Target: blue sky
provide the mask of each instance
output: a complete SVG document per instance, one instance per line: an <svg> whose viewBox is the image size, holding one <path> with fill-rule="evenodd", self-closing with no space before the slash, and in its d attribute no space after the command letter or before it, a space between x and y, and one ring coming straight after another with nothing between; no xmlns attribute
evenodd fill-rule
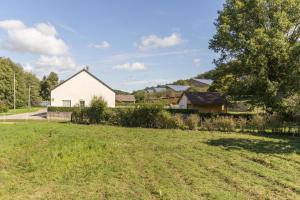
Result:
<svg viewBox="0 0 300 200"><path fill-rule="evenodd" d="M0 24L0 56L9 57L14 61L23 65L26 69L36 73L39 77L52 71L57 72L61 79L65 79L87 65L90 67L90 71L113 88L127 91L131 91L158 84L191 77L214 68L212 61L217 55L208 49L208 43L215 32L214 22L217 16L217 11L222 8L223 0L153 0L149 1L143 0L112 0L102 1L56 0L46 1L26 0L20 1L14 0L6 1L1 1Z"/></svg>

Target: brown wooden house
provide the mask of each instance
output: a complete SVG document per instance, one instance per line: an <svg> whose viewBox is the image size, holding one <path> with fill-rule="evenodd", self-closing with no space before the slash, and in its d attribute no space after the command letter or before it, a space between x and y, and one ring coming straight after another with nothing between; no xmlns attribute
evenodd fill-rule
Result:
<svg viewBox="0 0 300 200"><path fill-rule="evenodd" d="M178 102L180 108L183 109L196 109L204 113L226 113L227 111L226 101L224 97L224 96L219 93L215 92L187 92L183 93Z"/></svg>
<svg viewBox="0 0 300 200"><path fill-rule="evenodd" d="M134 95L120 94L121 95L116 95L116 103L135 103L136 99L135 101L135 97Z"/></svg>

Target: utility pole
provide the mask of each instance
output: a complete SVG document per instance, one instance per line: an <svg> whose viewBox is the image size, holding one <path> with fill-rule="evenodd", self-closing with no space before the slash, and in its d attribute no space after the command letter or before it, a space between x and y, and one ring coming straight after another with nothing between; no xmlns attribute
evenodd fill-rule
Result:
<svg viewBox="0 0 300 200"><path fill-rule="evenodd" d="M28 109L31 109L31 88L29 85L28 99Z"/></svg>
<svg viewBox="0 0 300 200"><path fill-rule="evenodd" d="M14 89L14 98L13 96L14 100L14 111L16 108L16 82L15 77L16 79L15 75L15 71L14 73L14 82L13 80L14 86L13 85Z"/></svg>

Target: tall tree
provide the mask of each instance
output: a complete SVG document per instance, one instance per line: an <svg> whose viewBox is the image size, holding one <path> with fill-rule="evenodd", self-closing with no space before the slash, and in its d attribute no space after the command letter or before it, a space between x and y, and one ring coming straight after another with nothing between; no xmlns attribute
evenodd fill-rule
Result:
<svg viewBox="0 0 300 200"><path fill-rule="evenodd" d="M59 81L58 75L56 73L52 72L47 76L48 77L44 76L40 84L40 96L41 96L43 100L45 100L49 101L50 99L50 95L51 91L54 87L58 85Z"/></svg>
<svg viewBox="0 0 300 200"><path fill-rule="evenodd" d="M48 83L49 81L50 89L52 89L56 86L58 85L59 81L58 75L54 72L52 72L48 75L47 79Z"/></svg>
<svg viewBox="0 0 300 200"><path fill-rule="evenodd" d="M29 72L25 72L25 78L26 92L29 93L29 87L30 89L30 94L31 104L34 105L41 101L42 100L39 91L40 93L40 80L33 74Z"/></svg>
<svg viewBox="0 0 300 200"><path fill-rule="evenodd" d="M226 0L223 10L219 12L219 16L215 24L218 31L210 42L210 48L220 54L220 58L214 61L217 67L213 74L215 81L213 86L216 90L220 90L230 95L235 99L245 99L250 101L254 105L264 106L269 112L278 111L284 111L283 101L296 93L300 93L300 0Z"/></svg>

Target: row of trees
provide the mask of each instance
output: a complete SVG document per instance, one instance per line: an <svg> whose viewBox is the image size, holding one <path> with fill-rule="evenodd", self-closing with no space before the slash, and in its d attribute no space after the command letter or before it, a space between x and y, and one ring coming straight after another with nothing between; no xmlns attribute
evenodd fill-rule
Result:
<svg viewBox="0 0 300 200"><path fill-rule="evenodd" d="M234 100L245 100L255 106L263 107L268 113L278 112L288 116L300 111L300 23L300 0L226 0L223 10L219 12L219 16L215 23L217 31L210 43L210 48L220 55L219 59L215 60L216 69L206 74L210 78L214 79L214 83L211 89L219 91L226 94Z"/></svg>
<svg viewBox="0 0 300 200"><path fill-rule="evenodd" d="M8 107L12 108L14 103L14 73L15 75L16 103L16 107L25 107L28 103L29 87L30 89L30 94L31 104L35 105L44 100L50 100L50 92L51 88L52 88L58 84L58 75L52 72L48 76L44 76L41 82L33 73L25 71L21 66L15 63L9 59L0 57L0 101L5 103Z"/></svg>

